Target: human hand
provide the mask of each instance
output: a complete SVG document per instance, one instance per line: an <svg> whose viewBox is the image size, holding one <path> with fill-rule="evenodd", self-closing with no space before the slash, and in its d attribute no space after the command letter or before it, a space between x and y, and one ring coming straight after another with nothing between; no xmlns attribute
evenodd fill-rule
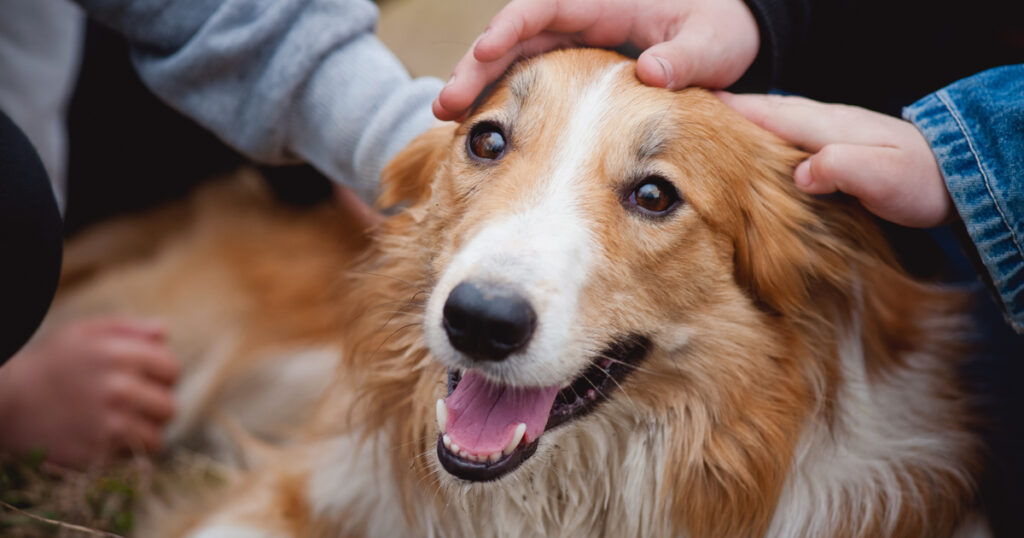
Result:
<svg viewBox="0 0 1024 538"><path fill-rule="evenodd" d="M364 202L350 189L341 185L336 184L333 186L334 194L334 201L352 220L353 224L360 230L364 231L372 229L381 223L384 219L383 215Z"/></svg>
<svg viewBox="0 0 1024 538"><path fill-rule="evenodd" d="M954 215L953 205L935 158L926 139L912 123L857 107L822 103L799 97L771 95L740 95L718 92L721 100L757 125L814 154L798 166L794 173L795 184L807 193L822 194L840 191L856 197L864 207L881 218L904 226L926 228L943 224Z"/></svg>
<svg viewBox="0 0 1024 538"><path fill-rule="evenodd" d="M127 451L156 452L162 447L162 427L174 414L174 405L171 389L179 373L179 363L164 345L164 330L159 323L127 318L98 318L72 322L57 328L17 354L0 371L0 449L18 454L42 447L50 461L68 466L81 467Z"/></svg>
<svg viewBox="0 0 1024 538"><path fill-rule="evenodd" d="M554 49L575 46L615 47L628 42L645 51L638 57L637 76L642 82L654 86L676 89L693 84L722 89L739 79L756 57L760 43L759 31L752 13L742 0L543 0L514 0L502 9L454 69L452 77L433 104L434 115L441 120L454 120L461 116L487 84L497 79L515 59Z"/></svg>

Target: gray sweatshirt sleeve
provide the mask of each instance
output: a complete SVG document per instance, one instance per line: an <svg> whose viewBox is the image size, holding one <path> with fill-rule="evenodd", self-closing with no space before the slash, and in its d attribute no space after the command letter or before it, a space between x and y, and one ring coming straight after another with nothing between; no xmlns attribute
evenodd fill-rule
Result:
<svg viewBox="0 0 1024 538"><path fill-rule="evenodd" d="M429 104L442 85L431 77L412 80L398 60L374 35L378 8L367 0L78 0L91 17L123 34L131 44L134 63L142 79L157 95L253 159L272 164L307 161L333 179L354 188L365 200L373 200L381 168L398 150L433 123Z"/></svg>

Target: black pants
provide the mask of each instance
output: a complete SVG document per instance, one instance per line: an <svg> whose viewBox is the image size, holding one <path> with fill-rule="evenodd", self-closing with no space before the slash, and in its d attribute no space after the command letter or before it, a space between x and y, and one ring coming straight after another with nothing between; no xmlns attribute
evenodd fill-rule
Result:
<svg viewBox="0 0 1024 538"><path fill-rule="evenodd" d="M36 151L18 127L0 111L0 366L21 347L39 326L54 296L59 276L62 252L62 222L48 177Z"/></svg>

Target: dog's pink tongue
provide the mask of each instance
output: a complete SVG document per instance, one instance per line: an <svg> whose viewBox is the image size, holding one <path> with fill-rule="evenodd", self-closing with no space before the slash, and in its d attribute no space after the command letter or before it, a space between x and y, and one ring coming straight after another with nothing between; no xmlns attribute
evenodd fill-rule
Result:
<svg viewBox="0 0 1024 538"><path fill-rule="evenodd" d="M452 441L472 454L489 454L503 450L512 439L516 426L520 423L526 423L523 445L539 437L543 432L555 397L559 389L555 387L533 388L520 388L506 387L492 383L480 374L467 369L453 392L445 401L447 412L447 433Z"/></svg>

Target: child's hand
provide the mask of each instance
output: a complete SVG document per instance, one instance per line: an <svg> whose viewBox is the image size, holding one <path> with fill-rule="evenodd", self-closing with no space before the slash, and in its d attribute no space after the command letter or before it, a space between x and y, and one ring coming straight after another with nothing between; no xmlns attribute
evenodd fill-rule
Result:
<svg viewBox="0 0 1024 538"><path fill-rule="evenodd" d="M383 215L364 202L350 189L336 183L333 187L335 203L350 217L357 228L361 231L371 230L380 224L384 219Z"/></svg>
<svg viewBox="0 0 1024 538"><path fill-rule="evenodd" d="M739 79L756 57L760 42L757 24L748 7L740 0L532 0L513 0L493 18L488 28L456 66L451 79L433 104L434 115L443 120L452 120L461 116L487 84L497 79L515 59L557 48L584 45L603 47L615 47L628 42L646 51L638 58L637 77L646 84L674 89L696 84L714 88L724 88Z"/></svg>
<svg viewBox="0 0 1024 538"><path fill-rule="evenodd" d="M799 97L768 95L737 95L720 92L719 97L728 105L758 125L815 154L796 167L794 178L796 185L808 193L821 194L839 191L855 196L869 211L886 220L905 226L925 228L942 224L954 216L953 206L937 163L926 140L912 123L854 106L825 104Z"/></svg>
<svg viewBox="0 0 1024 538"><path fill-rule="evenodd" d="M152 322L122 318L104 318L73 322L57 328L13 357L0 371L0 449L20 454L38 448L44 449L49 460L60 464L81 467L123 452L157 452L161 447L163 426L175 412L171 389L178 375L179 365L163 343L163 327Z"/></svg>

